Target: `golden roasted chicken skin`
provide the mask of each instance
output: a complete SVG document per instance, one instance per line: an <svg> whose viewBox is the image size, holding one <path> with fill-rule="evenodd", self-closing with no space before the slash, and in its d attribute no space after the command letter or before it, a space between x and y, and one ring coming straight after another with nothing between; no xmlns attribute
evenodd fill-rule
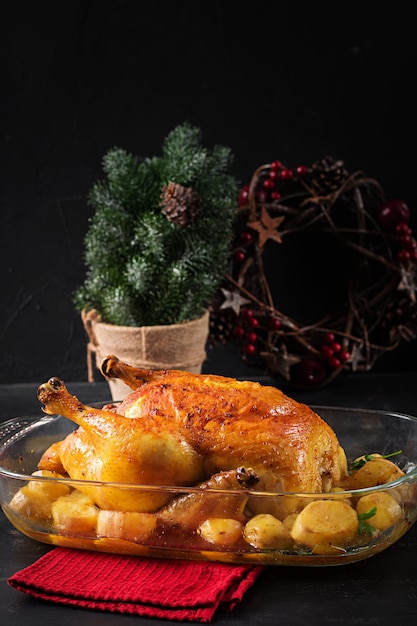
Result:
<svg viewBox="0 0 417 626"><path fill-rule="evenodd" d="M39 464L39 468L65 470L72 479L150 485L195 485L217 473L243 467L255 473L258 481L257 491L318 492L326 491L339 482L346 469L345 457L334 432L311 408L288 397L277 388L215 375L195 374L174 370L148 371L137 369L110 356L103 362L102 371L105 376L119 378L132 388L132 393L118 406L99 409L86 406L69 393L61 379L53 378L39 387L38 396L46 413L63 415L79 425L75 431L46 451ZM166 495L158 495L154 492L113 489L100 490L96 485L85 488L101 508L118 510L155 511L166 503Z"/></svg>

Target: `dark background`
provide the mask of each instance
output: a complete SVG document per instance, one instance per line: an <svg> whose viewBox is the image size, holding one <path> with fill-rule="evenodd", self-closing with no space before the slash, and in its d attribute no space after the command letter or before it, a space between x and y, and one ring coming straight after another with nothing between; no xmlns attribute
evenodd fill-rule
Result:
<svg viewBox="0 0 417 626"><path fill-rule="evenodd" d="M415 96L416 52L414 19L407 3L368 6L363 3L304 3L259 1L247 4L218 1L63 0L29 3L17 1L2 6L0 26L1 74L0 120L1 130L1 233L0 382L40 382L54 374L73 381L86 379L86 338L71 295L84 278L82 251L90 210L85 199L93 183L101 176L102 156L115 145L145 157L159 154L162 140L177 124L187 121L202 128L204 144L227 144L235 155L234 174L244 184L258 165L279 159L291 168L300 163L310 164L327 155L343 160L350 171L361 170L380 181L388 197L401 197L416 214L415 147L416 100ZM417 371L415 340L381 359L376 368ZM206 368L237 376L246 371L231 349L210 351Z"/></svg>

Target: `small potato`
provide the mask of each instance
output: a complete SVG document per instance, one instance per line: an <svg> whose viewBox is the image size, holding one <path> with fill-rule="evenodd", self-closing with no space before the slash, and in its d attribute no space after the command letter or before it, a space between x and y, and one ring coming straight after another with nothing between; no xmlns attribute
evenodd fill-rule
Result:
<svg viewBox="0 0 417 626"><path fill-rule="evenodd" d="M350 543L356 534L358 527L358 519L355 510L343 500L317 500L309 503L300 513L295 521L291 531L291 535L295 542L309 547L314 550L317 546L324 546L329 545L342 547Z"/></svg>
<svg viewBox="0 0 417 626"><path fill-rule="evenodd" d="M223 546L229 545L237 542L241 538L243 525L237 520L230 518L211 518L204 521L198 528L198 532L203 539L214 545Z"/></svg>
<svg viewBox="0 0 417 626"><path fill-rule="evenodd" d="M62 496L52 503L52 516L55 528L60 533L67 535L92 535L96 536L96 526L98 514L98 509L90 497L79 491L75 490L68 495Z"/></svg>
<svg viewBox="0 0 417 626"><path fill-rule="evenodd" d="M362 497L358 500L356 508L358 515L367 513L375 507L376 511L373 516L366 520L368 524L378 530L385 530L397 522L403 515L401 507L397 500L389 493L385 491L381 491L366 495Z"/></svg>
<svg viewBox="0 0 417 626"><path fill-rule="evenodd" d="M384 484L391 482L405 475L404 472L390 460L376 455L372 455L372 459L366 462L357 470L353 471L347 482L347 489L358 489L367 488Z"/></svg>
<svg viewBox="0 0 417 626"><path fill-rule="evenodd" d="M248 521L245 526L243 535L246 542L256 548L263 549L289 549L293 542L289 531L282 521L269 514L258 514Z"/></svg>
<svg viewBox="0 0 417 626"><path fill-rule="evenodd" d="M292 513L288 515L281 521L286 529L290 532L295 521L298 515L298 513Z"/></svg>
<svg viewBox="0 0 417 626"><path fill-rule="evenodd" d="M10 506L15 512L28 518L32 518L42 520L47 520L51 518L52 514L52 504L54 500L61 496L68 494L71 490L68 486L53 480L49 481L31 480L15 494L10 503ZM36 476L40 476L48 478L60 478L61 476L54 472L46 470L38 470L31 475Z"/></svg>
<svg viewBox="0 0 417 626"><path fill-rule="evenodd" d="M154 514L135 512L130 512L107 510L99 510L97 520L97 536L115 538L135 542L140 542L148 539L156 527L157 519Z"/></svg>
<svg viewBox="0 0 417 626"><path fill-rule="evenodd" d="M43 481L30 480L27 484L27 493L35 498L38 495L46 496L48 498L52 501L70 492L70 487L67 485L52 479L57 479L62 478L62 475L53 471L45 470L37 470L31 476L38 476L51 479L53 480Z"/></svg>
<svg viewBox="0 0 417 626"><path fill-rule="evenodd" d="M15 494L9 504L10 508L17 514L29 519L42 520L50 520L52 514L51 509L52 504L50 499L48 497L40 495L34 498L27 491L27 486L24 486Z"/></svg>

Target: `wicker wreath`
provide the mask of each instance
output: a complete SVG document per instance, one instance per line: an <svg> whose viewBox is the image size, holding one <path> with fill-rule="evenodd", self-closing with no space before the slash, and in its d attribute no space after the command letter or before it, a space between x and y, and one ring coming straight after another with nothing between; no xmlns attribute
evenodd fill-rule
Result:
<svg viewBox="0 0 417 626"><path fill-rule="evenodd" d="M310 166L286 167L279 161L257 167L249 184L241 189L237 214L233 259L230 270L211 309L211 343L239 342L245 360L298 386L315 387L326 385L342 372L370 370L379 356L398 347L401 343L415 338L417 330L417 245L410 226L410 210L402 200L387 200L381 185L361 172L349 173L341 161L326 157ZM304 282L294 278L296 272L304 278ZM294 306L293 299L298 301L299 312Z"/></svg>

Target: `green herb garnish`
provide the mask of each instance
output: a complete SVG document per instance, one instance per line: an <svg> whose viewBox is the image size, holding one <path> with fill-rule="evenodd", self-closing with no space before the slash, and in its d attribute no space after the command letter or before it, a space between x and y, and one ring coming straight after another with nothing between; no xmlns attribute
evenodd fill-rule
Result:
<svg viewBox="0 0 417 626"><path fill-rule="evenodd" d="M377 507L372 507L368 512L364 513L358 514L358 534L363 534L372 535L377 529L366 521L374 516L377 510Z"/></svg>
<svg viewBox="0 0 417 626"><path fill-rule="evenodd" d="M386 455L381 456L377 456L374 454L367 454L355 461L351 464L350 468L353 472L361 468L365 463L370 461L376 458L380 458L387 459L393 456L395 456L402 453L402 450L397 451Z"/></svg>

